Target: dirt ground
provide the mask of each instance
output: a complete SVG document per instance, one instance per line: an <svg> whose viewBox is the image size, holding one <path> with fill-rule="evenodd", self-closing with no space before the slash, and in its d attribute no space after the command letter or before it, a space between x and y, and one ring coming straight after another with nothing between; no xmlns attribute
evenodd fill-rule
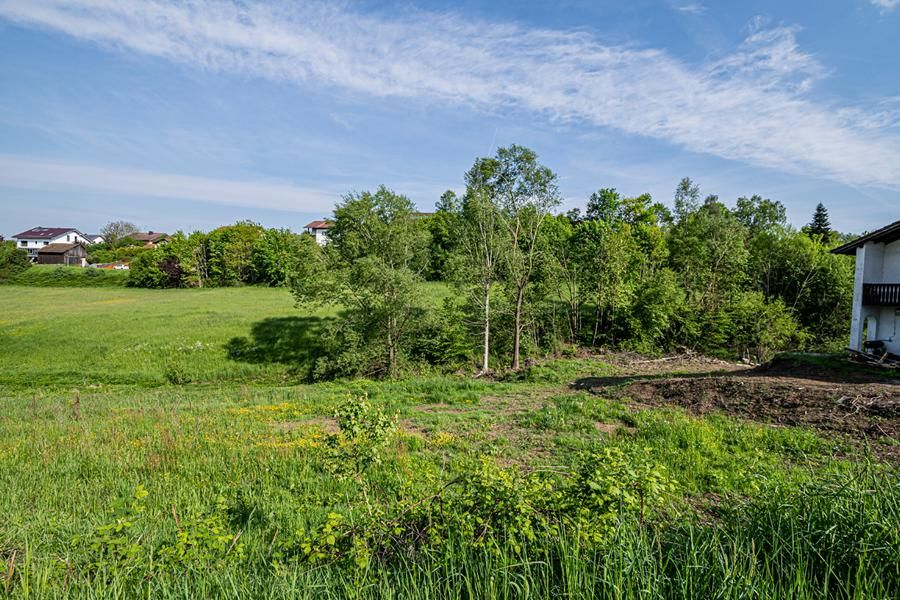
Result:
<svg viewBox="0 0 900 600"><path fill-rule="evenodd" d="M581 379L574 387L613 398L623 399L640 406L678 405L698 414L717 412L775 425L806 426L830 433L847 435L869 445L875 455L893 462L900 462L900 380L900 374L880 373L840 366L820 366L792 359L779 359L767 365L752 367L692 355L670 357L660 360L649 360L627 355L605 358L621 367L623 376Z"/></svg>

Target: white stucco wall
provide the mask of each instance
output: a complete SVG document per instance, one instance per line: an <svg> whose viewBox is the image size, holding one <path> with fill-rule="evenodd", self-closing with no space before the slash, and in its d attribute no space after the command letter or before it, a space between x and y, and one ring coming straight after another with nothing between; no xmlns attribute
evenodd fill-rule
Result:
<svg viewBox="0 0 900 600"><path fill-rule="evenodd" d="M900 240L882 247L883 251L882 260L882 267L881 282L886 283L900 283Z"/></svg>
<svg viewBox="0 0 900 600"><path fill-rule="evenodd" d="M890 283L900 284L900 241L888 245L870 242L857 250L854 288L850 348L863 351L865 337L869 340L883 340L889 353L900 355L900 307L863 306L863 284Z"/></svg>

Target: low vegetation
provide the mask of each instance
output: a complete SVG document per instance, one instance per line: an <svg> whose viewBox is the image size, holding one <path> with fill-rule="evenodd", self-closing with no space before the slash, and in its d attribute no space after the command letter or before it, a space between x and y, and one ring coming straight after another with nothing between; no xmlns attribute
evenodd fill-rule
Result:
<svg viewBox="0 0 900 600"><path fill-rule="evenodd" d="M21 286L42 287L121 287L127 284L129 276L127 271L50 265L31 265L8 278L5 283Z"/></svg>
<svg viewBox="0 0 900 600"><path fill-rule="evenodd" d="M695 358L660 361L628 354L562 356L528 365L501 378L422 372L393 380L349 379L311 384L295 368L314 340L293 332L262 343L266 335L289 331L296 319L328 319L335 311L297 313L291 295L283 289L250 287L201 290L47 289L35 303L18 301L26 287L0 287L0 511L0 593L5 597L257 597L464 598L605 597L894 598L900 591L900 479L893 463L880 462L858 439L813 428L774 426L717 412L698 414L673 405L648 406L625 394L631 381L734 371L733 363ZM441 307L446 287L423 287L427 306ZM234 353L240 339L271 353Z"/></svg>

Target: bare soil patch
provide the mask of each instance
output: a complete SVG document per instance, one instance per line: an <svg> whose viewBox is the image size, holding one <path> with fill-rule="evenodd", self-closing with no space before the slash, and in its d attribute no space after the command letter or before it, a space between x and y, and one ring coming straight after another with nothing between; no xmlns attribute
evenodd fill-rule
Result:
<svg viewBox="0 0 900 600"><path fill-rule="evenodd" d="M671 376L648 373L612 378L581 379L575 386L610 397L624 399L641 406L678 405L698 414L718 412L769 424L812 427L825 432L849 435L856 439L874 442L871 449L880 457L900 462L900 384L876 373L840 368L833 368L789 360L779 360L761 367L751 368L738 366L716 373L698 371Z"/></svg>
<svg viewBox="0 0 900 600"><path fill-rule="evenodd" d="M600 432L610 436L617 434L620 430L630 434L635 433L636 429L633 427L620 423L615 422L611 423L599 422L600 421L594 423L594 428Z"/></svg>
<svg viewBox="0 0 900 600"><path fill-rule="evenodd" d="M727 361L690 352L674 354L659 358L652 358L632 352L614 352L616 353L601 354L596 357L608 364L615 366L625 377L643 375L710 373L742 371L748 369L748 365Z"/></svg>

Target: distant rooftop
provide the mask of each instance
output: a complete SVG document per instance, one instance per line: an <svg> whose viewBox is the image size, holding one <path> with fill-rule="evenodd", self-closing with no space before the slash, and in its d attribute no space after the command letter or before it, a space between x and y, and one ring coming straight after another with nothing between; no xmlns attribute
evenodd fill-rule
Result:
<svg viewBox="0 0 900 600"><path fill-rule="evenodd" d="M73 228L43 227L39 226L12 236L19 239L51 239L70 232L80 233L77 229Z"/></svg>
<svg viewBox="0 0 900 600"><path fill-rule="evenodd" d="M124 237L130 238L136 241L145 242L155 242L163 238L169 237L166 233L161 233L151 231L146 233L142 232L133 233Z"/></svg>
<svg viewBox="0 0 900 600"><path fill-rule="evenodd" d="M38 250L38 254L64 254L71 249L83 245L80 243L54 243L43 247Z"/></svg>

